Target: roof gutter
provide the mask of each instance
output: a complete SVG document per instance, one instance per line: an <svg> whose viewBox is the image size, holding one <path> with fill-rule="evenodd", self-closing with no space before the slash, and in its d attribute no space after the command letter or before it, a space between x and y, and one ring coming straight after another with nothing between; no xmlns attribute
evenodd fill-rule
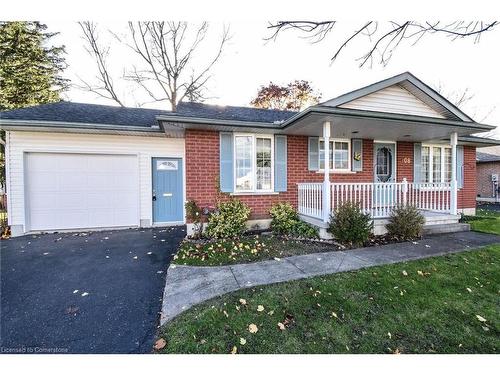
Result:
<svg viewBox="0 0 500 375"><path fill-rule="evenodd" d="M173 123L205 124L225 126L237 126L254 128L275 129L280 129L281 124L268 123L262 122L258 122L235 120L231 120L215 119L195 117L172 115L173 116L165 115L159 115L155 117L159 121L163 121Z"/></svg>
<svg viewBox="0 0 500 375"><path fill-rule="evenodd" d="M27 128L52 129L73 129L96 130L130 131L136 132L155 133L160 133L163 131L158 127L146 127L140 126L118 125L86 123L64 122L44 121L36 120L24 120L0 119L0 125L7 130L27 130Z"/></svg>

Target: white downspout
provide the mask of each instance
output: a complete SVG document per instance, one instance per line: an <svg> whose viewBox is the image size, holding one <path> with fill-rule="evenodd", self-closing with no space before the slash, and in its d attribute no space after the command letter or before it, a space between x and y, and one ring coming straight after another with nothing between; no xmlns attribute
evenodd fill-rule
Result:
<svg viewBox="0 0 500 375"><path fill-rule="evenodd" d="M456 132L455 132L450 135L451 155L451 181L450 204L450 212L453 216L457 214L457 148L458 136Z"/></svg>
<svg viewBox="0 0 500 375"><path fill-rule="evenodd" d="M323 130L324 152L325 153L324 160L324 171L323 194L323 221L328 224L329 220L331 211L331 202L330 195L331 197L330 176L329 160L330 148L330 144L329 144L331 133L331 124L328 120L323 123Z"/></svg>

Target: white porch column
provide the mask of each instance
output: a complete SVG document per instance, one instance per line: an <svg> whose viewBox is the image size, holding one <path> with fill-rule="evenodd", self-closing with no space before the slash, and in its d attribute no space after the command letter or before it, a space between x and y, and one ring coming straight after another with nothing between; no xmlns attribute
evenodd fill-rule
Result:
<svg viewBox="0 0 500 375"><path fill-rule="evenodd" d="M326 120L323 124L323 129L324 151L325 155L324 160L325 160L324 167L323 197L323 220L326 224L329 220L331 209L331 201L330 196L331 196L329 160L330 148L329 142L331 133L331 123Z"/></svg>
<svg viewBox="0 0 500 375"><path fill-rule="evenodd" d="M457 154L457 148L458 136L456 132L455 132L450 135L451 155L451 180L450 203L450 213L456 216L457 212Z"/></svg>

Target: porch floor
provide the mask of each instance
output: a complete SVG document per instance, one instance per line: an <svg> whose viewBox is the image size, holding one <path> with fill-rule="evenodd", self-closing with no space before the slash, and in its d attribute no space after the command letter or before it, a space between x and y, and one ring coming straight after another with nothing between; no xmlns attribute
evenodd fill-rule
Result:
<svg viewBox="0 0 500 375"><path fill-rule="evenodd" d="M458 223L461 215L454 215L447 213L433 211L427 210L419 210L426 220L426 224L439 224L435 221L445 221L451 223ZM304 221L316 226L320 228L328 228L328 224L321 220L317 218L301 214L300 213L300 218ZM374 224L381 223L387 223L388 219L386 218L374 218Z"/></svg>
<svg viewBox="0 0 500 375"><path fill-rule="evenodd" d="M424 230L432 228L436 229L439 226L450 226L448 230L440 231L443 233L448 232L468 230L467 228L462 228L457 226L459 223L460 215L453 215L449 213L426 210L419 210L425 219ZM299 215L300 219L320 229L320 238L331 238L331 235L326 232L326 230L329 226L329 224L324 222L320 219L304 215ZM388 218L374 218L374 228L373 230L374 234L379 235L386 233L385 226L388 222Z"/></svg>

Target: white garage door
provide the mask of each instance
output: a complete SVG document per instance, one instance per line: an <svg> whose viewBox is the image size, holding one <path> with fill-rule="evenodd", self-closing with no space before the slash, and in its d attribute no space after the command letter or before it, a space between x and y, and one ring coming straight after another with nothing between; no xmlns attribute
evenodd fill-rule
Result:
<svg viewBox="0 0 500 375"><path fill-rule="evenodd" d="M138 163L136 156L116 155L69 154L49 153L27 153L25 159L26 210L28 230L47 230L126 226L137 226L139 221L139 196Z"/></svg>

